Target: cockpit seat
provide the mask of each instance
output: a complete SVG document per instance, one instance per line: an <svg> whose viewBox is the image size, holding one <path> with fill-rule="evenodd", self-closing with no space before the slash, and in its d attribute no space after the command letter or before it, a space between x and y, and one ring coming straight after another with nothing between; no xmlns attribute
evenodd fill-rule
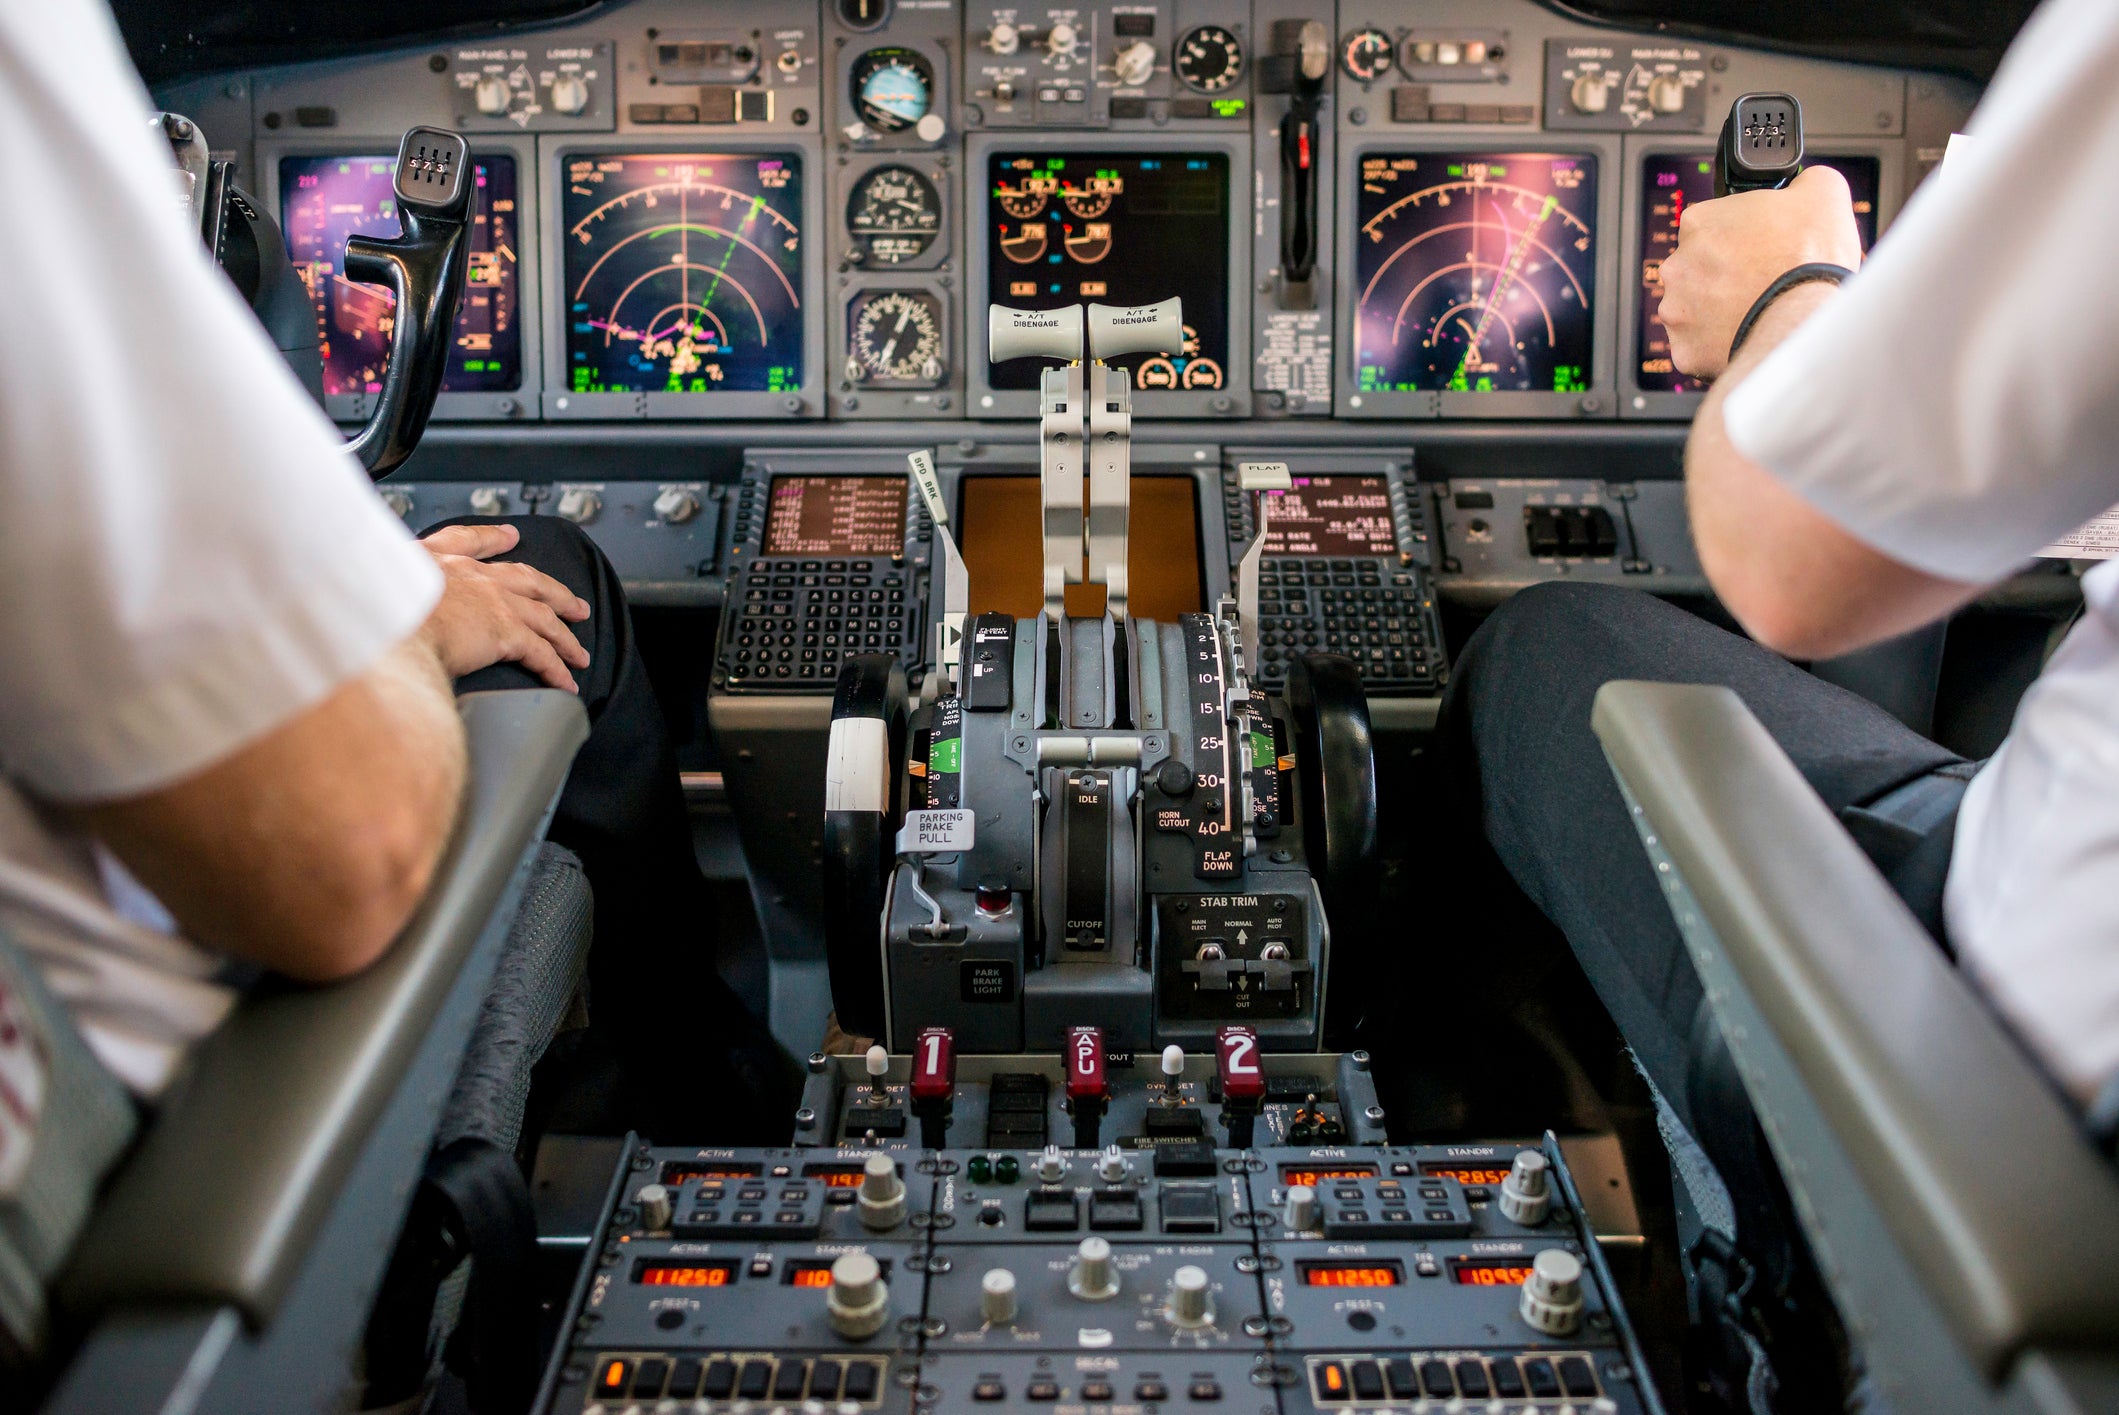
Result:
<svg viewBox="0 0 2119 1415"><path fill-rule="evenodd" d="M2111 1411L2119 1398L2119 1179L2082 1120L1977 996L1736 695L1721 687L1614 682L1599 691L1592 718L1831 1294L1889 1409Z"/></svg>
<svg viewBox="0 0 2119 1415"><path fill-rule="evenodd" d="M326 988L257 988L194 1056L186 1075L149 1118L92 1206L45 1200L43 1212L86 1218L54 1285L54 1350L71 1347L43 1405L49 1411L340 1409L374 1300L473 1037L495 986L495 970L540 857L542 833L587 723L578 701L554 690L470 694L460 699L470 753L464 812L427 898L386 958L356 978ZM91 1148L73 1166L77 1182L93 1188L96 1165L124 1146L98 1118ZM28 1245L10 1228L14 1247L57 1260L71 1235L47 1234ZM555 994L572 965L562 961L530 994ZM79 1117L69 1114L51 1135L80 1135ZM497 1082L504 1096L517 1084L505 1065ZM577 929L560 952L586 944Z"/></svg>

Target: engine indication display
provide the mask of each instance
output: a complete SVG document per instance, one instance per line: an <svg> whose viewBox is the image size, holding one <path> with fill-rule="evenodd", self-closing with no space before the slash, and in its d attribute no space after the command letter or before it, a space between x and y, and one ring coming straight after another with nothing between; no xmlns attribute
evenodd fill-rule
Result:
<svg viewBox="0 0 2119 1415"><path fill-rule="evenodd" d="M1593 333L1597 159L1584 153L1374 153L1362 158L1357 218L1355 379L1363 392L1464 391L1578 392L1589 388Z"/></svg>
<svg viewBox="0 0 2119 1415"><path fill-rule="evenodd" d="M292 260L316 307L326 395L360 395L380 390L394 324L394 298L386 288L345 279L341 271L349 235L396 237L401 231L393 189L394 156L299 155L280 159L281 222ZM442 386L445 393L511 390L521 386L517 173L513 157L491 156L475 159L473 217L467 278Z"/></svg>
<svg viewBox="0 0 2119 1415"><path fill-rule="evenodd" d="M1019 308L1052 309L1087 301L1117 305L1146 304L1180 296L1185 318L1183 351L1176 355L1129 355L1111 362L1131 370L1137 389L1221 389L1227 382L1229 163L1220 153L994 153L989 160L988 264L990 301ZM995 364L988 375L994 389L1036 389L1041 361L1027 358Z"/></svg>
<svg viewBox="0 0 2119 1415"><path fill-rule="evenodd" d="M1378 475L1294 476L1292 488L1271 498L1264 555L1272 556L1396 556L1397 547L1386 479Z"/></svg>
<svg viewBox="0 0 2119 1415"><path fill-rule="evenodd" d="M573 392L794 392L801 384L803 359L801 158L793 152L764 154L584 154L566 157L564 196L567 384Z"/></svg>
<svg viewBox="0 0 2119 1415"><path fill-rule="evenodd" d="M1667 333L1660 319L1662 261L1677 248L1682 215L1689 205L1713 199L1712 157L1693 153L1657 153L1644 158L1640 213L1639 294L1635 329L1636 385L1643 391L1703 393L1709 384L1678 372L1672 364ZM1804 164L1828 166L1840 172L1848 182L1863 251L1870 249L1877 235L1880 166L1877 158L1807 155Z"/></svg>

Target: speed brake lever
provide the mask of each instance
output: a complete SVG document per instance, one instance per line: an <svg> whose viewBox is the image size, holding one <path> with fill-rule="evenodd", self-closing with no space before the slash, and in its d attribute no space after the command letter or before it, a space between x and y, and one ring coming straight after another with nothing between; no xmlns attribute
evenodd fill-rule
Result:
<svg viewBox="0 0 2119 1415"><path fill-rule="evenodd" d="M1290 106L1280 125L1282 192L1281 267L1284 285L1299 298L1306 297L1318 254L1318 164L1319 114L1324 80L1331 64L1329 33L1321 22L1312 20L1301 24L1289 79Z"/></svg>

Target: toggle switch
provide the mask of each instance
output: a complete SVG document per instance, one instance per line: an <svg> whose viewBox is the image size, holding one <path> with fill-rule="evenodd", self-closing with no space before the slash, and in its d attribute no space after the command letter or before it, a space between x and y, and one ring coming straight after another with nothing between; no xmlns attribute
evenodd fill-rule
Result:
<svg viewBox="0 0 2119 1415"><path fill-rule="evenodd" d="M1180 1084L1185 1065L1185 1052L1181 1046L1172 1043L1163 1050L1160 1061L1160 1069L1165 1081L1161 1100L1162 1104L1173 1106L1184 1104Z"/></svg>

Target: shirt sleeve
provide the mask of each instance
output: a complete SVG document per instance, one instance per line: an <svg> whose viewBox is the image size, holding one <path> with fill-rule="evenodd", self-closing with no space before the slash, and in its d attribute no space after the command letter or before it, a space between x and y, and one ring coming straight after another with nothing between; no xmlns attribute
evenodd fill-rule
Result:
<svg viewBox="0 0 2119 1415"><path fill-rule="evenodd" d="M2110 255L2119 202L2119 12L2108 0L2054 0L2038 12L2020 37L1968 130L1974 141L1926 182L1844 292L1807 321L1730 394L1723 411L1733 445L1851 533L1906 564L1945 578L1979 583L2003 577L2045 545L2119 502L2119 279Z"/></svg>
<svg viewBox="0 0 2119 1415"><path fill-rule="evenodd" d="M107 11L94 0L48 0L34 7L0 6L0 130L9 134L11 190L24 201L0 226L0 405L0 768L50 800L81 802L144 793L196 773L288 720L368 668L421 623L440 594L440 572L388 511L182 216L174 171Z"/></svg>

